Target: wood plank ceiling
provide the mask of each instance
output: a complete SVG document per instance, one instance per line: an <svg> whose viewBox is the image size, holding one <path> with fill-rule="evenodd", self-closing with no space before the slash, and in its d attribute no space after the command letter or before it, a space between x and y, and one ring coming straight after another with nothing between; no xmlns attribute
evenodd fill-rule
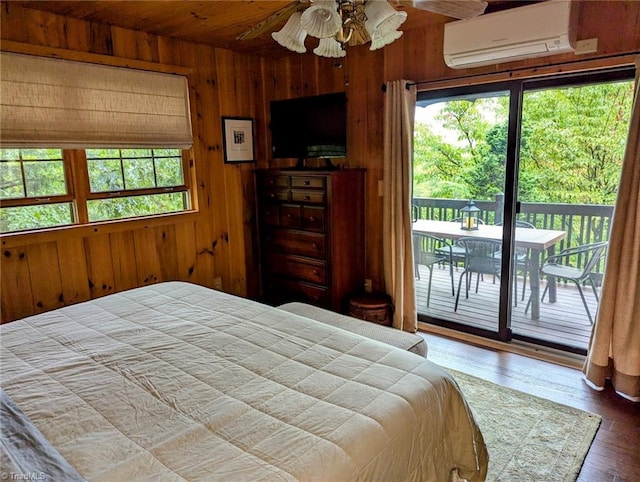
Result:
<svg viewBox="0 0 640 482"><path fill-rule="evenodd" d="M52 12L66 16L184 40L245 53L269 57L281 57L291 53L271 39L270 32L280 29L288 17L283 17L274 28L253 39L237 40L238 36L274 13L290 4L291 0L228 0L206 1L179 1L165 0L157 1L45 1L18 2L24 7ZM407 30L431 24L447 22L455 19L410 7L411 2L403 0L393 0L389 2L398 10L408 11L408 18L400 30ZM504 0L489 0L490 4L486 12L511 7L515 3L523 3Z"/></svg>

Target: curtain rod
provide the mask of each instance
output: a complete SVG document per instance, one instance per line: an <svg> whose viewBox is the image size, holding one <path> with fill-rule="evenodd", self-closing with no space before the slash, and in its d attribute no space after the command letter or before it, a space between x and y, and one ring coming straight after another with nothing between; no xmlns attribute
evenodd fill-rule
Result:
<svg viewBox="0 0 640 482"><path fill-rule="evenodd" d="M455 77L435 79L426 81L408 82L405 87L408 91L411 86L415 86L443 82L448 82L460 80L467 80L482 77L487 77L509 73L515 73L534 70L544 68L549 68L567 66L588 62L612 59L618 59L627 57L631 58L640 55L640 52L631 52L603 57L587 59L580 59L572 61L550 64L542 66L536 66L522 67L514 69L510 69L474 75L463 75ZM387 89L387 84L383 83L381 88L384 93Z"/></svg>
<svg viewBox="0 0 640 482"><path fill-rule="evenodd" d="M406 90L409 90L412 85L416 85L418 84L414 83L407 82L407 83L405 86ZM387 89L387 84L385 83L383 83L381 87L383 93L386 93Z"/></svg>

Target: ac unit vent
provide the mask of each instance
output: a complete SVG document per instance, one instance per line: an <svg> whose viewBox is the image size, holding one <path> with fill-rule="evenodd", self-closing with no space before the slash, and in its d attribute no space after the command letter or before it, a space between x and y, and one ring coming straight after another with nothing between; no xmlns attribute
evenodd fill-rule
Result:
<svg viewBox="0 0 640 482"><path fill-rule="evenodd" d="M447 65L453 68L467 68L575 51L575 28L577 9L570 0L549 0L539 3L479 16L471 19L456 21L445 24L444 37L444 58Z"/></svg>

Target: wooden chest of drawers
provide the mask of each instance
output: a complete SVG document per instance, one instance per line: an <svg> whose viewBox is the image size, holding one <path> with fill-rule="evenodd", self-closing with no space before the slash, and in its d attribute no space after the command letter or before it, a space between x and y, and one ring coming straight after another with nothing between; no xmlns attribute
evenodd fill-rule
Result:
<svg viewBox="0 0 640 482"><path fill-rule="evenodd" d="M339 311L345 311L348 297L361 289L364 281L364 169L353 169L330 171L306 170L268 169L256 171L256 185L263 297L265 302L277 304L293 301L301 301Z"/></svg>

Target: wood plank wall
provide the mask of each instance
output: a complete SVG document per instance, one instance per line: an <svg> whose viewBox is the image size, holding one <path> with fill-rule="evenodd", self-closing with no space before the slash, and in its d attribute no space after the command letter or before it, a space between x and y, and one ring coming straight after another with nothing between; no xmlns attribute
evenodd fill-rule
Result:
<svg viewBox="0 0 640 482"><path fill-rule="evenodd" d="M197 213L177 215L154 219L107 223L94 227L78 227L29 235L2 236L1 279L2 320L7 321L130 288L166 280L185 280L212 287L216 278L220 278L223 290L243 296L257 294L257 262L253 245L254 231L252 164L223 164L221 116L264 118L264 110L262 62L259 58L119 28L102 25L23 8L16 2L4 2L1 20L2 39L31 45L36 50L43 47L63 49L80 54L88 53L189 68L194 142L191 158L195 179ZM264 127L257 134L257 155L263 160L266 144L262 133Z"/></svg>
<svg viewBox="0 0 640 482"><path fill-rule="evenodd" d="M378 194L378 182L382 180L382 113L384 97L381 87L386 80L438 81L455 78L456 84L486 81L479 74L493 74L509 78L508 69L525 69L521 75L531 75L545 68L549 73L587 67L574 64L578 57L571 54L468 70L450 70L442 60L442 22L407 31L402 38L381 51L370 52L366 45L349 49L347 56L338 63L309 54L273 59L264 59L177 40L26 9L17 2L3 3L0 38L39 47L50 47L191 68L192 116L195 143L191 153L196 185L198 212L155 219L108 223L98 226L67 229L53 233L2 236L1 279L2 321L8 321L129 288L167 280L185 280L211 287L219 276L224 291L255 298L259 292L252 168L280 167L291 163L269 160L268 109L270 100L341 91L348 92L348 166L366 168L366 267L367 277L372 279L374 291L384 289L382 277L382 199ZM615 56L640 52L640 2L580 2L578 39L598 37L598 53L579 57L601 66L616 63ZM223 162L220 116L253 117L257 165L230 165Z"/></svg>

